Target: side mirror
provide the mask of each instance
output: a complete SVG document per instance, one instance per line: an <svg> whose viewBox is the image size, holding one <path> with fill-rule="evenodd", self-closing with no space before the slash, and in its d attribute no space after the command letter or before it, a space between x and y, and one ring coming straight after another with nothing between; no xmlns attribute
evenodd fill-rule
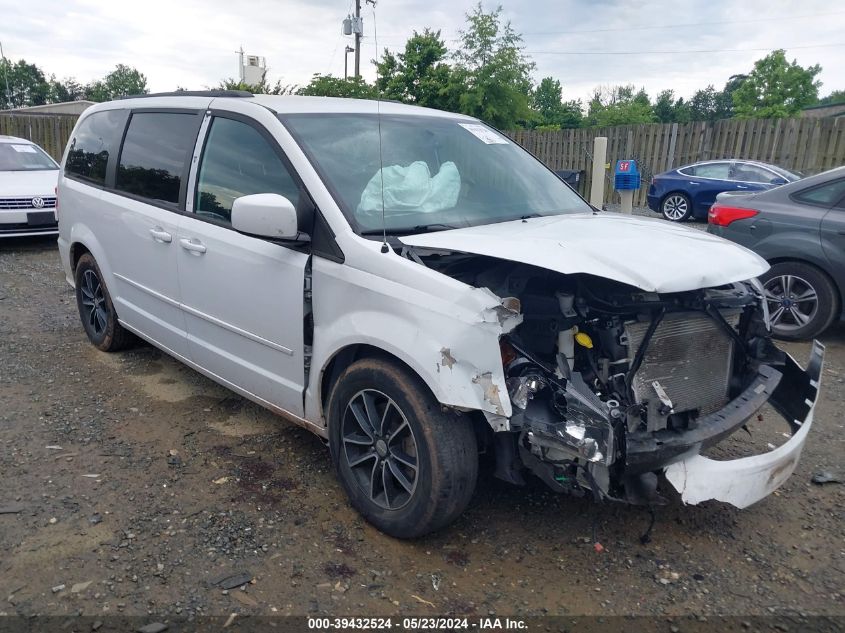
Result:
<svg viewBox="0 0 845 633"><path fill-rule="evenodd" d="M297 222L297 214L294 205L286 197L273 193L264 193L243 196L235 199L231 210L231 220L233 228L240 232L257 236L286 240L293 240L299 237Z"/></svg>
<svg viewBox="0 0 845 633"><path fill-rule="evenodd" d="M787 180L781 177L775 177L770 180L770 184L775 185L780 185L787 184Z"/></svg>

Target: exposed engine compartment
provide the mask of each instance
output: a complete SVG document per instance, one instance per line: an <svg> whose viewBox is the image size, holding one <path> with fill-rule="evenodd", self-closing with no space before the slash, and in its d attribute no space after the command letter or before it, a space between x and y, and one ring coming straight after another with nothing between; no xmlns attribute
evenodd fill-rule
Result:
<svg viewBox="0 0 845 633"><path fill-rule="evenodd" d="M659 294L588 274L565 275L533 266L476 255L416 252L411 256L433 269L473 286L486 288L521 310L523 323L501 339L502 360L513 410L509 432L495 434L498 477L520 484L526 468L556 490L624 500L635 504L656 502L656 470L683 451L662 451L663 438L694 434L746 389L757 388L762 364L782 365L784 356L770 341L760 289L752 282L738 282L714 288ZM641 448L651 442L655 459L641 454L629 461L628 446L636 442ZM774 389L780 377L771 375L765 389Z"/></svg>

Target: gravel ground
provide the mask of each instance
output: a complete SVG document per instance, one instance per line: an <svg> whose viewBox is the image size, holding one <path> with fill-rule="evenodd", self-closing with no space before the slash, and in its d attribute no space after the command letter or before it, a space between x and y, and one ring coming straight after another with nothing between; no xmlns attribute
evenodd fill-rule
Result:
<svg viewBox="0 0 845 633"><path fill-rule="evenodd" d="M349 506L332 472L326 448L319 439L216 385L147 345L113 356L96 351L86 340L52 240L29 239L0 242L0 508L0 614L156 615L165 618L231 614L432 615L635 614L669 616L803 614L844 615L843 485L809 483L815 470L843 470L843 416L839 408L845 398L845 327L840 325L823 337L828 349L822 400L800 464L792 478L774 495L744 512L715 502L688 508L676 503L658 510L652 543L638 542L649 521L644 509L607 505L553 495L538 484L522 490L494 480L486 466L471 506L462 518L440 533L412 542L398 542L372 529ZM782 439L783 426L767 415L720 447L722 454L738 455ZM787 346L803 363L808 344ZM595 552L591 536L594 527L604 550Z"/></svg>

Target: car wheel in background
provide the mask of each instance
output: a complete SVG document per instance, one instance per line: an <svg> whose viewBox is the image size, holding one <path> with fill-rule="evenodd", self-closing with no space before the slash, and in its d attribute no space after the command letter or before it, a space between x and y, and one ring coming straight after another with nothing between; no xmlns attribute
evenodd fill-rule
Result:
<svg viewBox="0 0 845 633"><path fill-rule="evenodd" d="M112 352L124 349L134 343L134 337L118 323L116 312L96 261L90 253L85 253L80 257L75 270L75 287L77 304L82 324L90 341L101 351Z"/></svg>
<svg viewBox="0 0 845 633"><path fill-rule="evenodd" d="M660 208L661 213L665 219L675 222L683 222L692 216L692 203L688 196L682 193L674 192L666 196L661 203Z"/></svg>
<svg viewBox="0 0 845 633"><path fill-rule="evenodd" d="M775 337L787 340L801 340L816 337L830 325L836 316L838 309L838 295L832 282L823 272L811 265L799 262L782 262L773 265L767 273L759 278L763 284L770 317L772 332Z"/></svg>
<svg viewBox="0 0 845 633"><path fill-rule="evenodd" d="M404 368L388 360L370 358L357 361L348 367L337 380L330 397L328 415L331 454L337 473L354 507L370 522L385 533L398 538L413 538L440 528L454 520L470 501L477 480L478 460L476 438L470 418L443 408L420 379Z"/></svg>

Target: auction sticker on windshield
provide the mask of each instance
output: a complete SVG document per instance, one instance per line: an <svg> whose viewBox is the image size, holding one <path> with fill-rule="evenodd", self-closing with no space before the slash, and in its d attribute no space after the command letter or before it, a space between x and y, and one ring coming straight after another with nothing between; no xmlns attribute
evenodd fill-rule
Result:
<svg viewBox="0 0 845 633"><path fill-rule="evenodd" d="M494 131L484 126L479 124L462 123L459 125L478 138L486 144L509 144L509 141Z"/></svg>
<svg viewBox="0 0 845 633"><path fill-rule="evenodd" d="M29 145L12 145L13 151L20 153L37 153L37 150L33 147Z"/></svg>

